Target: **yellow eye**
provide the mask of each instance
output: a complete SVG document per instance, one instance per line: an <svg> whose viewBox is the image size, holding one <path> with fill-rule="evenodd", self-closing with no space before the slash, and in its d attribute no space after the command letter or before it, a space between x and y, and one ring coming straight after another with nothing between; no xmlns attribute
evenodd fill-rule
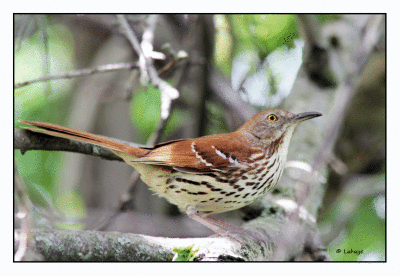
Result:
<svg viewBox="0 0 400 276"><path fill-rule="evenodd" d="M278 119L278 118L275 114L271 114L267 117L268 121L273 122L277 121Z"/></svg>

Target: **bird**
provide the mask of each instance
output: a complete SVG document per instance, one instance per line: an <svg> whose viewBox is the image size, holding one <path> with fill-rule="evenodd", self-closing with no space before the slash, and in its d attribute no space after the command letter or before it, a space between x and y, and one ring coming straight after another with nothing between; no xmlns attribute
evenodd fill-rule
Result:
<svg viewBox="0 0 400 276"><path fill-rule="evenodd" d="M29 126L24 128L31 131L48 135L87 143L107 148L137 170L140 174L143 181L158 195L165 198L171 203L177 206L191 218L204 225L218 234L223 235L227 233L232 229L232 225L212 218L210 214L221 213L241 208L253 202L264 195L274 187L282 176L293 131L299 123L323 115L318 112L308 112L296 114L280 109L271 109L257 113L235 131L228 133L216 134L195 138L173 140L158 144L150 148L129 146L104 137L55 124L42 122L21 120L21 122Z"/></svg>

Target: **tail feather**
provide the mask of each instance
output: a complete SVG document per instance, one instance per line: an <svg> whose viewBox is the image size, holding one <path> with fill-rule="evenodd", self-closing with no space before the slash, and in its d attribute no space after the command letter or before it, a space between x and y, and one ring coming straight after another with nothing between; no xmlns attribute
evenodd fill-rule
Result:
<svg viewBox="0 0 400 276"><path fill-rule="evenodd" d="M127 153L135 157L140 157L147 153L149 150L134 147L130 146L96 135L74 129L65 127L60 125L50 123L33 121L26 121L22 120L21 122L31 126L35 126L35 128L29 127L25 127L25 129L35 132L57 137L78 141L87 143L99 146L104 147L111 150L119 156L118 152Z"/></svg>

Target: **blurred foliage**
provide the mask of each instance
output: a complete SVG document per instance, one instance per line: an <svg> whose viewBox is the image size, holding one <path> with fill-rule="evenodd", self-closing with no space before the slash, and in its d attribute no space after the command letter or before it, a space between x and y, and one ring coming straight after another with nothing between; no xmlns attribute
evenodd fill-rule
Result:
<svg viewBox="0 0 400 276"><path fill-rule="evenodd" d="M329 254L334 261L385 261L385 240L386 232L385 219L377 215L376 208L374 201L377 197L368 197L363 200L354 216L354 219L349 224L344 231L344 233L327 246Z"/></svg>
<svg viewBox="0 0 400 276"><path fill-rule="evenodd" d="M136 92L131 103L131 110L130 108L132 122L142 136L142 143L149 137L156 127L159 121L161 100L160 99L160 90L155 88L150 85L146 88L139 88Z"/></svg>
<svg viewBox="0 0 400 276"><path fill-rule="evenodd" d="M233 37L231 34L231 28L228 20L226 15L215 15L215 25L216 29L215 34L215 44L214 57L214 61L219 69L224 75L229 76L231 72L232 68L233 48Z"/></svg>
<svg viewBox="0 0 400 276"><path fill-rule="evenodd" d="M145 142L155 130L160 120L161 103L160 90L149 84L149 86L145 88L139 88L136 92L131 103L131 108L130 110L132 122L142 137L141 143L145 143ZM164 130L162 134L164 138L167 137L181 125L189 111L182 110L174 108L167 122Z"/></svg>
<svg viewBox="0 0 400 276"><path fill-rule="evenodd" d="M251 104L263 109L277 106L290 92L301 63L303 43L295 43L299 40L298 27L295 15L281 14L254 14L246 15L236 14L234 15L216 15L216 47L214 60L217 66L226 76L230 76L233 88L241 92L242 98ZM295 47L297 51L292 51Z"/></svg>
<svg viewBox="0 0 400 276"><path fill-rule="evenodd" d="M250 15L230 15L232 26L236 40L240 41L242 46L246 48L253 47L257 49L261 56L266 56L272 52L280 46L287 45L289 48L294 47L294 40L298 35L296 19L294 15L272 14L264 14L262 15L256 14Z"/></svg>
<svg viewBox="0 0 400 276"><path fill-rule="evenodd" d="M316 16L319 22L323 24L333 20L336 20L341 18L341 15L339 14L317 14Z"/></svg>
<svg viewBox="0 0 400 276"><path fill-rule="evenodd" d="M215 62L222 72L229 74L230 72L233 56L242 52L256 51L260 57L265 57L281 46L285 45L290 48L294 48L294 41L298 36L297 23L294 15L276 14L255 14L245 15L237 14L235 15L216 15L216 41Z"/></svg>
<svg viewBox="0 0 400 276"><path fill-rule="evenodd" d="M240 91L244 100L262 109L273 107L277 106L290 93L302 60L302 42L298 32L298 28L295 15L244 15L236 14L234 15L216 15L216 47L214 60L218 68L231 80L233 89ZM380 257L384 254L385 228L385 221L374 213L370 197L359 206L358 212L345 230L345 234L337 239L334 244L326 246L333 260L351 261L367 259L372 260L371 253L376 251ZM226 125L220 123L224 121L224 112L222 107L214 103L207 103L207 109L210 115L209 124L211 133L226 132ZM340 19L343 15L335 14L317 14L317 19L322 25L331 21ZM343 249L364 250L362 254L350 253L344 254ZM335 226L332 214L330 223ZM341 249L343 253L336 253L336 249ZM337 213L339 210L332 209L331 213Z"/></svg>
<svg viewBox="0 0 400 276"><path fill-rule="evenodd" d="M219 103L211 101L207 101L206 104L207 114L207 121L208 123L205 135L209 135L214 134L230 132L229 126L228 125L224 117L224 109Z"/></svg>
<svg viewBox="0 0 400 276"><path fill-rule="evenodd" d="M173 251L176 255L174 257L172 261L193 261L195 258L196 253L200 250L198 249L194 249L194 245L193 245L186 247L174 248Z"/></svg>
<svg viewBox="0 0 400 276"><path fill-rule="evenodd" d="M385 172L384 171L375 175L354 177L352 182L348 182L347 187L343 188L341 192L337 191L331 191L327 196L334 198L334 202L329 205L329 210L325 204L319 214L318 226L323 237L327 242L326 247L332 259L336 261L385 261L385 255L386 211L384 190L385 180ZM374 191L372 196L370 191Z"/></svg>
<svg viewBox="0 0 400 276"><path fill-rule="evenodd" d="M23 38L20 45L14 54L15 58L15 65L14 69L15 83L34 79L47 74L54 74L71 70L74 66L74 46L72 33L65 26L57 24L51 24L51 16L43 16L49 24L44 31L37 30L29 37ZM64 153L39 151L28 152L23 155L17 149L14 155L18 173L26 180L30 198L36 206L44 208L56 208L71 216L81 216L85 211L84 201L79 192L72 192L68 194L59 193L57 187L57 177L59 169L63 167L60 163ZM57 80L48 82L40 82L14 89L14 122L17 127L20 125L19 120L29 120L44 121L63 124L70 101L71 80ZM70 204L59 204L69 200ZM35 18L41 21L40 15ZM46 39L42 36L46 33ZM75 200L70 201L71 197ZM48 63L46 71L46 63Z"/></svg>

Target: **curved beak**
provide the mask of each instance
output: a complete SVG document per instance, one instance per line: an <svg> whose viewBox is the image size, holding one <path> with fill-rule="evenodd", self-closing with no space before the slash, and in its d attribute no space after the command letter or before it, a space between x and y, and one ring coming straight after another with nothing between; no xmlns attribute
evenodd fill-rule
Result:
<svg viewBox="0 0 400 276"><path fill-rule="evenodd" d="M300 113L296 115L292 119L292 121L295 121L297 123L307 120L317 117L322 116L322 114L318 112L306 112L304 113Z"/></svg>

